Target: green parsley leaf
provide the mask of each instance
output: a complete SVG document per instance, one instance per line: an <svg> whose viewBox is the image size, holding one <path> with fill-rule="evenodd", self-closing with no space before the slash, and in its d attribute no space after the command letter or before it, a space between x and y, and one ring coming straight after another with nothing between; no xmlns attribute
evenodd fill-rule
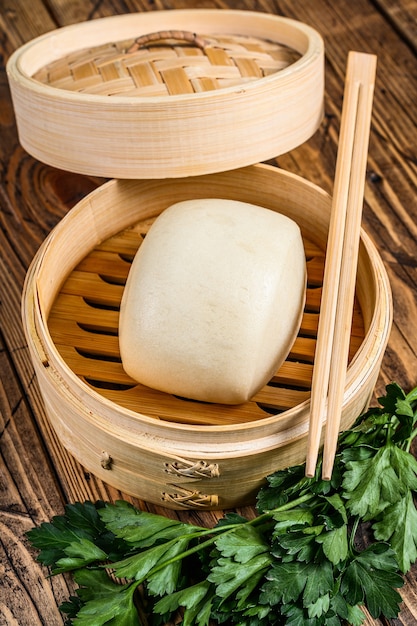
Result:
<svg viewBox="0 0 417 626"><path fill-rule="evenodd" d="M269 551L269 547L259 532L252 526L245 525L236 527L232 532L227 532L216 538L215 543L217 550L225 557L232 557L236 562L245 564L260 554L263 554Z"/></svg>
<svg viewBox="0 0 417 626"><path fill-rule="evenodd" d="M362 604L366 605L372 617L376 618L382 615L388 618L393 618L398 615L401 596L395 589L403 585L403 580L396 570L397 566L394 553L387 544L377 543L370 546L360 553L349 563L342 577L341 589L347 601L353 605Z"/></svg>
<svg viewBox="0 0 417 626"><path fill-rule="evenodd" d="M397 402L400 400L405 400L406 395L402 388L396 383L392 382L386 386L386 395L378 398L378 401L381 406L383 406L386 411L392 414L395 414L397 409Z"/></svg>
<svg viewBox="0 0 417 626"><path fill-rule="evenodd" d="M281 610L282 615L286 616L285 623L286 626L318 626L318 622L316 618L311 618L306 615L306 613L302 607L295 605L289 604L283 606ZM340 623L335 626L340 626Z"/></svg>
<svg viewBox="0 0 417 626"><path fill-rule="evenodd" d="M118 501L113 505L108 505L99 511L100 518L106 526L115 536L123 539L132 546L139 548L149 547L159 542L174 539L185 534L190 534L197 532L206 531L206 529L177 521L155 514L138 510L129 503L124 501Z"/></svg>
<svg viewBox="0 0 417 626"><path fill-rule="evenodd" d="M414 412L412 407L410 403L407 399L398 399L397 402L396 415L406 416L412 418L414 418Z"/></svg>
<svg viewBox="0 0 417 626"><path fill-rule="evenodd" d="M39 527L29 530L26 534L32 545L39 550L38 561L47 566L54 566L59 559L66 557L65 548L80 537L89 537L84 531L76 532L61 525L55 517L51 523L43 522Z"/></svg>
<svg viewBox="0 0 417 626"><path fill-rule="evenodd" d="M273 606L280 604L285 604L298 600L302 593L303 603L305 607L313 605L321 597L329 593L333 590L334 583L333 572L331 565L327 560L319 563L302 563L295 561L288 563L284 562L280 563L274 563L267 573L265 577L267 581L262 587L261 600L263 604L267 603Z"/></svg>
<svg viewBox="0 0 417 626"><path fill-rule="evenodd" d="M248 600L252 595L252 594L264 580L265 572L267 571L267 567L263 567L265 568L260 568L253 574L251 578L246 580L244 585L240 588L236 594L237 605L236 603L237 609L243 610L247 609L248 604Z"/></svg>
<svg viewBox="0 0 417 626"><path fill-rule="evenodd" d="M307 608L309 618L319 618L328 612L330 605L330 597L329 593L321 596L314 602L310 604Z"/></svg>
<svg viewBox="0 0 417 626"><path fill-rule="evenodd" d="M219 555L211 568L208 580L216 585L216 593L223 601L233 593L236 593L237 606L242 607L267 570L272 560L269 550L269 546L264 540L259 531L253 527L248 525L242 526L240 525L216 538L215 545Z"/></svg>
<svg viewBox="0 0 417 626"><path fill-rule="evenodd" d="M260 489L257 495L257 508L259 512L263 512L275 509L288 502L289 498L295 490L299 490L300 481L312 481L305 478L305 469L303 465L299 465L283 470L279 470L270 475L266 478L268 485Z"/></svg>
<svg viewBox="0 0 417 626"><path fill-rule="evenodd" d="M365 617L360 607L356 606L352 606L348 605L348 610L346 619L347 623L351 626L360 626L363 624Z"/></svg>
<svg viewBox="0 0 417 626"><path fill-rule="evenodd" d="M272 516L276 523L273 532L273 536L277 536L287 531L287 530L296 528L305 525L313 525L314 517L311 511L307 509L296 508L285 511L273 511Z"/></svg>
<svg viewBox="0 0 417 626"><path fill-rule="evenodd" d="M348 543L347 526L343 525L338 528L329 531L325 531L319 535L316 539L317 542L322 544L324 554L333 565L336 565L347 558L348 552Z"/></svg>
<svg viewBox="0 0 417 626"><path fill-rule="evenodd" d="M66 557L63 557L57 560L56 565L53 569L53 573L62 573L80 568L95 562L105 561L108 555L104 552L90 540L82 537L77 540L79 541L74 541L65 548Z"/></svg>
<svg viewBox="0 0 417 626"><path fill-rule="evenodd" d="M330 606L330 610L334 612L340 619L347 623L351 626L361 626L365 619L365 616L361 609L357 606L353 606L347 603L343 595L338 593L331 596Z"/></svg>
<svg viewBox="0 0 417 626"><path fill-rule="evenodd" d="M63 613L67 615L67 620L66 618L64 622L65 626L72 626L72 620L70 619L76 617L82 606L84 604L81 599L77 596L70 596L68 600L64 602L59 606L59 610Z"/></svg>
<svg viewBox="0 0 417 626"><path fill-rule="evenodd" d="M309 573L309 565L298 561L288 562L274 563L265 575L266 581L262 587L261 591L260 600L262 604L269 604L270 606L285 605L298 599L304 589Z"/></svg>
<svg viewBox="0 0 417 626"><path fill-rule="evenodd" d="M348 518L346 508L344 503L342 499L338 493L335 493L330 496L326 496L325 499L332 508L339 513L341 518L344 523L348 523Z"/></svg>
<svg viewBox="0 0 417 626"><path fill-rule="evenodd" d="M192 586L163 597L154 605L154 612L163 616L169 616L182 607L186 609L183 620L183 626L190 624L195 623L199 626L207 626L209 622L211 609L211 601L213 593L212 587L208 581L203 581Z"/></svg>
<svg viewBox="0 0 417 626"><path fill-rule="evenodd" d="M182 560L175 557L181 556L186 550L189 543L189 539L178 539L164 554L162 562L157 564L159 568L155 571L149 573L147 581L147 589L150 594L154 596L161 596L165 594L173 593L178 586L182 570ZM163 567L163 563L167 563Z"/></svg>
<svg viewBox="0 0 417 626"><path fill-rule="evenodd" d="M217 563L213 565L211 571L207 577L207 580L213 583L216 588L216 593L222 600L222 601L241 588L245 589L246 596L246 586L249 585L249 590L252 591L252 579L255 575L258 578L259 573L263 573L267 571L271 563L271 558L268 552L266 551L256 556L245 562L243 568L241 563L235 561L230 558L221 557L217 559Z"/></svg>
<svg viewBox="0 0 417 626"><path fill-rule="evenodd" d="M98 513L99 509L105 505L100 502L93 504L87 500L84 504L78 503L70 504L65 507L65 515L53 517L50 523L42 523L39 527L28 530L27 535L33 546L40 550L38 560L47 566L51 566L54 573L59 573L59 568L55 568L56 563L61 559L65 559L68 555L65 549L72 544L76 545L82 539L89 540L104 552L109 559L125 553L126 549L126 544L115 537L103 524ZM69 561L66 570L70 569ZM75 567L80 567L75 562Z"/></svg>
<svg viewBox="0 0 417 626"><path fill-rule="evenodd" d="M410 569L411 564L415 562L417 558L417 511L414 504L412 493L408 493L398 502L385 510L381 519L372 526L376 539L383 541L390 541L390 544L395 553L399 565L402 572L405 573Z"/></svg>
<svg viewBox="0 0 417 626"><path fill-rule="evenodd" d="M267 606L263 606L256 604L250 603L242 612L239 616L239 624L246 624L249 626L253 626L256 624L262 624L270 622L270 608ZM256 618L254 619L246 620L245 618ZM266 620L266 622L263 621Z"/></svg>
<svg viewBox="0 0 417 626"><path fill-rule="evenodd" d="M99 518L95 505L90 502L85 502L84 504L78 503L65 506L65 515L53 517L50 523L44 522L38 527L30 530L26 533L32 545L40 550L38 560L48 566L55 564L58 559L63 558L67 556L65 549L70 545L78 542L80 538L89 539L94 543L105 529Z"/></svg>
<svg viewBox="0 0 417 626"><path fill-rule="evenodd" d="M347 512L343 500L338 493L323 498L330 506L330 511L321 517L325 522L325 528L316 538L316 542L322 545L324 554L333 565L336 565L347 558L348 552L348 530L347 526L348 520Z"/></svg>
<svg viewBox="0 0 417 626"><path fill-rule="evenodd" d="M390 459L393 468L398 478L399 483L398 486L401 496L405 495L409 490L413 491L417 491L417 460L408 452L396 446L390 446L391 455Z"/></svg>
<svg viewBox="0 0 417 626"><path fill-rule="evenodd" d="M83 503L76 502L76 503L66 505L65 512L66 523L73 528L79 530L83 530L92 536L100 536L103 532L104 528L98 513L99 509L105 506L105 503L101 501L94 503L87 501Z"/></svg>
<svg viewBox="0 0 417 626"><path fill-rule="evenodd" d="M216 528L220 526L228 526L240 524L245 524L248 520L248 519L234 512L228 512L216 523Z"/></svg>
<svg viewBox="0 0 417 626"><path fill-rule="evenodd" d="M303 602L306 607L314 603L322 596L333 591L334 582L333 569L330 562L326 560L321 562L309 564L309 569L306 583L303 594Z"/></svg>
<svg viewBox="0 0 417 626"><path fill-rule="evenodd" d="M316 533L310 533L306 534L303 530L294 530L278 537L274 545L274 555L279 555L285 559L285 555L289 555L291 559L295 558L300 561L308 562L313 560L316 554L317 550L315 539L315 534L319 535L324 526L315 529ZM308 528L311 530L312 526ZM281 552L279 548L283 549Z"/></svg>
<svg viewBox="0 0 417 626"><path fill-rule="evenodd" d="M353 515L358 515L365 521L376 517L388 506L399 500L404 488L392 465L393 450L396 446L388 445L377 450L374 456L358 461L350 461L346 463L347 470L344 475L343 484L343 496L348 501L347 505Z"/></svg>
<svg viewBox="0 0 417 626"><path fill-rule="evenodd" d="M73 622L73 626L140 626L139 616L134 601L134 596L136 585L119 585L113 582L104 571L92 570L79 570L74 575L75 580L81 587L76 591L84 603Z"/></svg>
<svg viewBox="0 0 417 626"><path fill-rule="evenodd" d="M84 568L74 572L74 580L80 586L77 590L77 595L81 598L86 601L108 595L112 593L119 593L131 587L131 583L120 584L111 578L106 570L97 568Z"/></svg>
<svg viewBox="0 0 417 626"><path fill-rule="evenodd" d="M180 570L177 557L185 551L188 545L189 538L182 538L169 541L150 548L138 554L134 554L121 561L112 564L116 575L120 578L134 579L142 582L149 576L149 587L153 595L163 595L174 591L178 582Z"/></svg>

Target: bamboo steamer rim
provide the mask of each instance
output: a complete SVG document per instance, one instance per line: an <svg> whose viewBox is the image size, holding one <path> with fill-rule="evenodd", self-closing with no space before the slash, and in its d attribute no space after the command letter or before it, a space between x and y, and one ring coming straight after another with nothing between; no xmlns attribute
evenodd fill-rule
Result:
<svg viewBox="0 0 417 626"><path fill-rule="evenodd" d="M271 432L279 438L281 432L287 438L292 435L296 439L304 437L308 426L308 420L298 421L291 426L292 417L300 412L308 413L309 399L282 414L268 416L258 421L229 425L193 425L161 421L142 413L137 413L114 403L88 387L64 362L50 336L47 320L50 308L60 285L46 279L51 266L56 268L56 255L60 256L56 246L62 236L68 237L67 227L71 220L77 220L77 213L81 213L91 201L117 189L118 184L136 184L128 181L110 181L97 189L73 209L55 228L42 245L33 261L25 281L22 304L23 321L37 359L48 363L48 369L58 373L58 379L65 383L64 388L71 396L73 388L94 404L134 422L143 424L151 435L169 437L177 434L181 441L173 445L184 446L198 434L204 436L201 445L207 450L213 450L219 458L230 455L230 450L223 451L218 436L228 433L237 435L236 450L241 449L248 455L253 454L249 444L253 437L265 437L268 446ZM373 298L378 305L367 320L367 329L363 342L348 367L345 395L351 396L360 393L362 388L366 388L368 376L374 376L374 371L369 372L366 364L380 362L384 352L392 321L392 306L390 284L382 260L368 235L361 230L361 256L369 261L369 268L372 278ZM268 165L256 165L242 170L224 174L233 178L240 175L247 177L254 174L258 177L275 176L277 185L283 183L291 186L302 184L303 190L317 196L326 208L330 210L331 200L327 193L312 183L295 175ZM153 187L156 183L152 181L136 181L141 185ZM99 419L99 412L91 414L91 419ZM83 250L79 255L79 261L87 251ZM148 440L147 446L152 449L152 441ZM75 266L77 261L73 258L70 265Z"/></svg>
<svg viewBox="0 0 417 626"><path fill-rule="evenodd" d="M324 85L324 43L319 33L309 26L292 19L260 12L210 9L181 9L114 16L67 26L32 40L14 52L8 61L7 68L20 140L24 148L37 159L58 168L83 174L114 178L169 178L191 176L230 170L268 160L293 149L311 137L320 125L323 117ZM63 90L37 81L32 76L43 66L79 49L108 42L133 38L159 30L175 30L210 33L245 35L273 41L290 47L301 53L301 58L282 70L244 84L196 93L165 96L107 96Z"/></svg>
<svg viewBox="0 0 417 626"><path fill-rule="evenodd" d="M309 25L291 18L253 11L205 9L180 9L175 10L113 16L62 27L37 37L18 48L11 56L7 64L8 75L35 89L53 96L59 91L62 97L65 92L65 100L88 100L98 105L102 104L106 96L62 90L47 84L40 83L33 76L45 65L45 53L51 54L47 62L56 61L65 55L83 48L85 44L79 44L85 34L92 46L108 42L108 36L103 35L103 29L106 25L119 27L121 33L127 33L132 37L147 36L150 32L146 27L148 22L153 25L155 14L162 21L175 17L174 24L190 19L201 19L203 24L221 25L215 20L221 17L228 24L239 18L244 18L245 32L239 32L234 34L253 36L274 41L274 37L280 37L276 42L292 48L301 54L299 59L279 72L280 78L293 73L301 66L309 65L312 60L324 53L324 44L321 35ZM236 93L236 86L219 89L214 92L205 91L191 94L178 94L170 96L169 100L173 99L193 102L200 99L211 99L219 93ZM168 104L165 96L143 97L144 104ZM261 29L266 24L270 29L268 36L258 27L254 33L251 29L251 20L261 18ZM275 74L263 77L253 83L263 83L274 82L277 78ZM113 95L111 101L125 102L126 96ZM133 17L139 18L141 22L127 28ZM248 83L244 91L256 89L256 84ZM280 25L288 29L285 36L277 30ZM219 32L223 34L233 34L223 28ZM143 99L135 97L135 101Z"/></svg>

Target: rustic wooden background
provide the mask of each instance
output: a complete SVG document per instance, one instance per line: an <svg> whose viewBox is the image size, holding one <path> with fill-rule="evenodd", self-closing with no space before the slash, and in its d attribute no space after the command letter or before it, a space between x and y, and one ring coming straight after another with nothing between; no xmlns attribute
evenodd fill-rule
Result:
<svg viewBox="0 0 417 626"><path fill-rule="evenodd" d="M89 475L61 449L47 423L20 322L20 295L26 271L36 250L47 234L75 203L104 181L59 171L35 161L19 145L5 69L10 54L23 43L51 29L81 21L130 12L185 8L247 9L284 15L306 22L321 32L326 44L326 116L321 128L306 144L277 160L279 166L302 175L331 192L336 155L346 58L350 49L378 54L378 66L364 211L364 226L378 246L391 280L395 307L393 328L375 394L382 393L386 383L394 379L407 390L417 385L417 306L416 302L417 260L417 2L412 0L204 0L195 3L184 0L0 0L0 399L0 626L54 626L64 623L57 607L72 590L71 580L62 577L47 579L25 537L26 530L62 512L64 502L79 499L115 499L123 495ZM404 603L400 618L390 623L404 626L417 624L417 567L413 567L402 592ZM180 517L207 524L213 523L215 514L182 513ZM369 619L366 624L381 625L380 621Z"/></svg>

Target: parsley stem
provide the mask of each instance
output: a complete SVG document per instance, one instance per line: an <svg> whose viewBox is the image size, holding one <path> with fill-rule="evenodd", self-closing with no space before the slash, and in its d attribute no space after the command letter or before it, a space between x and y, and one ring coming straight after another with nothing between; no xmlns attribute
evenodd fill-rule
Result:
<svg viewBox="0 0 417 626"><path fill-rule="evenodd" d="M266 519L270 519L276 513L285 511L290 510L310 500L315 497L315 493L308 493L310 494L305 494L293 500L291 500L280 506L273 509L269 510L250 521L249 520L248 524L255 525Z"/></svg>
<svg viewBox="0 0 417 626"><path fill-rule="evenodd" d="M358 528L360 522L360 518L357 516L354 521L350 535L350 541L349 539L350 549L351 554L354 550L354 542L355 538Z"/></svg>
<svg viewBox="0 0 417 626"><path fill-rule="evenodd" d="M406 446L405 448L406 452L410 452L410 450L412 443L414 439L417 435L417 428L415 428L411 433L409 437L406 442Z"/></svg>
<svg viewBox="0 0 417 626"><path fill-rule="evenodd" d="M417 387L413 388L405 397L405 401L409 403L409 404L414 410L413 403L417 402ZM409 436L405 443L406 443L405 450L408 452L410 452L411 445L413 441L417 436L417 428L414 429ZM416 411L414 414L414 420L413 425L416 425L417 413Z"/></svg>
<svg viewBox="0 0 417 626"><path fill-rule="evenodd" d="M181 553L160 562L144 575L144 577L138 582L143 583L151 576L165 567L203 550L213 544L217 538L212 534L228 533L243 525L240 523L234 524L218 526L212 529L206 529L202 527L202 531L185 535L189 539L199 538L203 536L210 535L210 538L203 542L197 544ZM167 543L175 544L182 537L176 537L176 538Z"/></svg>
<svg viewBox="0 0 417 626"><path fill-rule="evenodd" d="M417 401L417 387L416 387L410 391L406 396L405 400L411 404L416 401Z"/></svg>
<svg viewBox="0 0 417 626"><path fill-rule="evenodd" d="M190 539L199 538L203 536L210 535L208 539L191 547L183 552L157 564L154 568L148 572L140 582L144 582L150 576L167 566L203 550L216 542L216 534L227 534L245 525L257 525L272 518L274 514L280 512L292 509L314 498L316 494L306 494L264 513L258 516L253 519L243 523L235 523L228 525L217 526L212 529L203 529L199 532L194 533L186 536ZM176 538L172 543L176 542L180 538Z"/></svg>

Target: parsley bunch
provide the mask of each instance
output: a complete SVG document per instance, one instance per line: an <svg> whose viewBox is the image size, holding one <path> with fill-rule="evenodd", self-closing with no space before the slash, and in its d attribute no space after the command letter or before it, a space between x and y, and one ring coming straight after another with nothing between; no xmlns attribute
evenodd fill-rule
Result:
<svg viewBox="0 0 417 626"><path fill-rule="evenodd" d="M341 434L331 482L322 480L320 462L315 477L307 479L303 465L281 470L269 476L257 499L258 516L250 520L233 513L226 514L212 530L138 510L124 500L115 503L89 502L67 505L65 514L28 532L29 540L40 551L38 560L51 568L52 575L71 571L78 585L77 594L60 607L67 616L67 624L75 626L159 626L171 620L182 620L183 626L208 626L213 620L220 624L247 626L338 626L344 623L359 626L365 619L360 606L365 606L373 617L395 618L402 600L397 590L403 585L403 575L417 558L417 512L412 498L417 486L417 462L409 450L417 431L417 387L407 395L396 383L386 387L386 395L379 399L380 407L368 411L358 419L351 429ZM362 551L355 540L360 525L370 530L372 542Z"/></svg>

